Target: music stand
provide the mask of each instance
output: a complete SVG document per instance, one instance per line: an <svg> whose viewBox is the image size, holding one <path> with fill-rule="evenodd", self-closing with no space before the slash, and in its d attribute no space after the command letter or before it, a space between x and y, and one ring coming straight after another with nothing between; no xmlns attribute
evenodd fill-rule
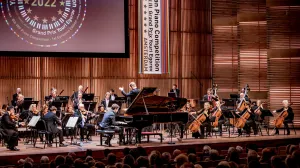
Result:
<svg viewBox="0 0 300 168"><path fill-rule="evenodd" d="M71 137L71 145L78 145L77 142L76 138L77 126L78 118L80 117L69 117L68 121L66 125L66 129L68 129L72 130L73 135ZM73 140L75 137L76 142L74 143L73 144Z"/></svg>
<svg viewBox="0 0 300 168"><path fill-rule="evenodd" d="M69 100L69 96L58 96L58 99L61 101L68 101Z"/></svg>
<svg viewBox="0 0 300 168"><path fill-rule="evenodd" d="M231 137L230 128L231 125L233 129L233 133L235 128L234 124L234 122L232 126L230 123L230 119L232 119L239 118L239 114L238 116L234 111L230 110L225 110L227 111L223 111L223 114L225 118L226 118L228 122L227 126L229 127L228 131L229 133L229 139Z"/></svg>
<svg viewBox="0 0 300 168"><path fill-rule="evenodd" d="M37 122L40 120L41 116L33 116L30 121L27 125L26 128L26 133L28 131L28 127L34 128L35 127L36 127ZM32 139L34 136L34 132L33 131L35 130L31 129L30 133L31 137L30 135L31 140L29 141L33 142L33 139ZM27 142L27 136L25 142L26 144Z"/></svg>
<svg viewBox="0 0 300 168"><path fill-rule="evenodd" d="M240 95L238 94L230 94L230 98L236 100L240 98Z"/></svg>
<svg viewBox="0 0 300 168"><path fill-rule="evenodd" d="M33 98L29 98L28 97L24 98L24 101L33 101Z"/></svg>
<svg viewBox="0 0 300 168"><path fill-rule="evenodd" d="M260 115L264 117L262 118L267 117L268 117L267 126L267 131L268 137L270 135L269 132L270 117L273 117L274 116L272 112L270 110L266 110L265 109L261 110L262 114Z"/></svg>
<svg viewBox="0 0 300 168"><path fill-rule="evenodd" d="M174 92L168 92L168 97L176 98L176 93Z"/></svg>
<svg viewBox="0 0 300 168"><path fill-rule="evenodd" d="M94 111L94 110L96 106L97 102L82 102L82 103L87 111Z"/></svg>
<svg viewBox="0 0 300 168"><path fill-rule="evenodd" d="M39 101L25 100L24 99L23 106L23 110L29 110L29 108L31 104L36 104L36 107L38 105Z"/></svg>
<svg viewBox="0 0 300 168"><path fill-rule="evenodd" d="M84 94L82 95L82 99L84 99L86 101L93 101L95 96L94 97L94 93L89 93L91 94Z"/></svg>
<svg viewBox="0 0 300 168"><path fill-rule="evenodd" d="M222 99L223 103L224 102L226 103L222 106L226 106L228 110L229 109L235 109L236 103L235 105L236 101L235 99ZM233 108L228 108L228 107L232 107Z"/></svg>

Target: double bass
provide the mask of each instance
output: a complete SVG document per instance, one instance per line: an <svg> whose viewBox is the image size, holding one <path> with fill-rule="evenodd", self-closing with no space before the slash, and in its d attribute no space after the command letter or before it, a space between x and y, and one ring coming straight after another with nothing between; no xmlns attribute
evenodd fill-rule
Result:
<svg viewBox="0 0 300 168"><path fill-rule="evenodd" d="M276 118L274 121L274 124L276 128L281 128L286 117L288 117L288 107L286 108L284 108ZM292 102L289 106L293 104Z"/></svg>
<svg viewBox="0 0 300 168"><path fill-rule="evenodd" d="M244 111L247 105L247 103L245 99L245 97L239 104L237 108L237 111L241 112ZM244 89L244 94L245 96L244 97L248 96L248 92L250 89L248 84L247 83Z"/></svg>

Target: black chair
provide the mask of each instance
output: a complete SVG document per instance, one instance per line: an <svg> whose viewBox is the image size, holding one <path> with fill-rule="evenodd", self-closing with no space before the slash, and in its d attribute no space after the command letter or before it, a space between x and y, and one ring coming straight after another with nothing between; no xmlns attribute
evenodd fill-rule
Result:
<svg viewBox="0 0 300 168"><path fill-rule="evenodd" d="M46 145L47 144L51 143L49 142L50 136L53 136L53 139L55 139L56 147L58 146L57 135L58 134L53 134L52 132L48 131L46 122L43 120L39 120L36 125L36 130L37 136L35 138L34 143L34 147L35 147L37 139L40 136L45 136L46 138L46 140L44 142L44 150Z"/></svg>
<svg viewBox="0 0 300 168"><path fill-rule="evenodd" d="M293 120L289 120L288 119L287 124L291 124L292 126L293 131L294 129L295 136L296 134L296 130L295 129ZM286 128L284 126L284 136L285 134Z"/></svg>

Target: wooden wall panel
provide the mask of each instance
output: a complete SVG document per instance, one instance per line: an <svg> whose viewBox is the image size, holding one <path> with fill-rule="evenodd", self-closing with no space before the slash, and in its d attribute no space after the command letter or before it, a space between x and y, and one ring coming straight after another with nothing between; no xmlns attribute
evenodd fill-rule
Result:
<svg viewBox="0 0 300 168"><path fill-rule="evenodd" d="M213 42L213 80L220 85L219 93L224 96L226 92L228 98L230 90L236 92L249 83L251 90L250 94L252 99L266 99L268 102L268 108L272 110L282 107L281 101L286 99L294 103L292 106L295 113L295 121L300 127L300 83L299 79L300 71L300 49L300 22L299 24L300 5L298 1L288 0L225 0L212 0Z"/></svg>
<svg viewBox="0 0 300 168"><path fill-rule="evenodd" d="M88 93L93 92L102 99L105 92L113 87L119 95L118 87L123 86L128 90L128 83L135 80L139 87L152 86L160 87L162 95L166 95L173 83L177 84L185 97L201 98L200 91L205 90L210 85L212 76L211 72L211 61L212 57L211 50L211 9L209 1L189 0L170 0L170 73L161 75L143 75L138 73L138 18L138 0L129 0L129 26L130 50L130 58L86 58L84 54L79 58L70 58L64 57L60 58L28 57L5 57L4 55L0 57L0 64L1 68L0 73L0 104L7 103L6 97L11 98L17 87L21 87L26 97L34 97L35 100L43 100L44 96L48 95L51 87L57 87L58 91L65 89L63 95L71 96L73 90L76 90L80 84L89 87ZM198 79L203 83L204 87L199 90L200 86L192 87L198 81L190 75L192 70ZM188 82L182 80L190 81Z"/></svg>

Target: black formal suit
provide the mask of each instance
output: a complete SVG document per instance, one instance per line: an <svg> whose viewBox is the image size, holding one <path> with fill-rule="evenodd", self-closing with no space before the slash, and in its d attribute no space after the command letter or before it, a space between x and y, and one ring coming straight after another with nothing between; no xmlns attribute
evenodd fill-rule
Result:
<svg viewBox="0 0 300 168"><path fill-rule="evenodd" d="M59 136L59 140L61 144L63 141L63 134L62 130L58 129L58 125L61 125L61 122L56 115L52 112L49 112L45 114L42 119L46 122L46 126L48 131L54 134L58 134ZM53 141L53 137L51 135L49 141L51 142Z"/></svg>
<svg viewBox="0 0 300 168"><path fill-rule="evenodd" d="M140 91L137 87L136 89L132 89L129 93L127 93L123 90L121 93L126 97L127 97L127 102L129 106L138 94L139 94Z"/></svg>
<svg viewBox="0 0 300 168"><path fill-rule="evenodd" d="M80 100L78 98L74 100L73 106L74 110L77 110L78 108L78 106L80 102ZM81 103L85 101L83 98L81 101Z"/></svg>
<svg viewBox="0 0 300 168"><path fill-rule="evenodd" d="M108 107L109 103L111 100L109 99L108 103L106 103L106 99L104 99L101 101L101 105L103 105L105 109Z"/></svg>
<svg viewBox="0 0 300 168"><path fill-rule="evenodd" d="M71 100L75 100L78 99L78 94L81 93L83 94L83 92L81 92L77 91L73 93L71 97Z"/></svg>
<svg viewBox="0 0 300 168"><path fill-rule="evenodd" d="M288 111L287 109L288 115L285 119L283 123L285 128L287 129L287 134L290 134L290 130L288 124L289 123L291 123L294 119L294 113L292 108L290 107L288 107ZM276 110L277 113L280 113L285 109L283 108ZM280 134L279 133L279 131L277 127L276 129L276 133Z"/></svg>
<svg viewBox="0 0 300 168"><path fill-rule="evenodd" d="M81 110L75 110L75 115L79 117L78 120L78 124L77 124L80 131L80 138L82 142L84 140L84 136L86 133L86 138L88 139L90 138L90 134L94 127L94 125L90 124L89 125L89 120L93 119L87 114L83 114L79 111Z"/></svg>
<svg viewBox="0 0 300 168"><path fill-rule="evenodd" d="M11 105L15 107L16 106L17 98L18 94L16 92L14 95L13 93L13 98L11 103L13 104Z"/></svg>
<svg viewBox="0 0 300 168"><path fill-rule="evenodd" d="M1 120L1 124L2 132L6 138L6 139L8 146L9 149L13 149L16 146L18 146L18 135L19 135L18 131L16 127L16 122L13 121L10 117L8 112L7 112L2 116Z"/></svg>
<svg viewBox="0 0 300 168"><path fill-rule="evenodd" d="M115 99L116 98L118 97L117 94L113 94ZM109 99L112 100L112 95L110 95Z"/></svg>
<svg viewBox="0 0 300 168"><path fill-rule="evenodd" d="M249 112L250 116L246 122L246 123L243 129L245 130L247 134L250 134L251 132L251 126L253 130L255 135L257 134L257 127L255 121L255 116L253 108L250 109L251 112ZM245 113L246 113L248 109L246 109L248 108L244 109L244 111L238 114L241 116ZM238 129L239 136L242 132L241 129Z"/></svg>
<svg viewBox="0 0 300 168"><path fill-rule="evenodd" d="M217 101L217 99L212 97L212 95L204 95L203 98L204 101L210 101L214 100Z"/></svg>
<svg viewBox="0 0 300 168"><path fill-rule="evenodd" d="M176 90L171 89L170 92L174 92L177 98L180 97L180 90L178 89L174 89Z"/></svg>

